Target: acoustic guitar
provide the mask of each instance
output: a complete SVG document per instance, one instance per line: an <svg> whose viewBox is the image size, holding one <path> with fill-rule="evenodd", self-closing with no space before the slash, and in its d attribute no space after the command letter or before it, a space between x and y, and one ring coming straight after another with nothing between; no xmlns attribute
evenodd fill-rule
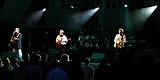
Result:
<svg viewBox="0 0 160 80"><path fill-rule="evenodd" d="M19 38L20 33L18 33L17 36L11 38L11 42L14 43L18 42L17 41L18 36Z"/></svg>
<svg viewBox="0 0 160 80"><path fill-rule="evenodd" d="M66 40L68 41L60 41L56 42L56 47L60 46L61 44L61 43L65 42L66 43L70 40L72 39L70 38L68 39Z"/></svg>
<svg viewBox="0 0 160 80"><path fill-rule="evenodd" d="M16 43L16 39L14 38L12 38L11 41L12 43Z"/></svg>
<svg viewBox="0 0 160 80"><path fill-rule="evenodd" d="M119 42L115 42L114 44L114 48L124 48L125 42L121 41Z"/></svg>

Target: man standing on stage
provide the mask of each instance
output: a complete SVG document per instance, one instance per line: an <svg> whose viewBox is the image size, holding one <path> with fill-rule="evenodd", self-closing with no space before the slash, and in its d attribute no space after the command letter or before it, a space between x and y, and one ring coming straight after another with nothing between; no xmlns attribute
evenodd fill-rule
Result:
<svg viewBox="0 0 160 80"><path fill-rule="evenodd" d="M124 30L121 28L119 28L118 31L119 33L115 36L114 41L114 48L124 48L124 46L126 42L126 36L124 34Z"/></svg>
<svg viewBox="0 0 160 80"><path fill-rule="evenodd" d="M11 44L12 52L18 52L18 60L22 61L22 49L21 51L22 47L22 40L21 42L22 38L22 33L18 32L21 30L19 28L15 28L15 31L14 31L10 41L11 41Z"/></svg>
<svg viewBox="0 0 160 80"><path fill-rule="evenodd" d="M66 52L66 47L68 40L66 36L64 34L64 30L60 30L59 34L56 38L56 47L57 47L59 52L62 53L66 53L65 50Z"/></svg>
<svg viewBox="0 0 160 80"><path fill-rule="evenodd" d="M116 61L119 60L123 60L121 59L126 60L127 56L125 48L126 39L126 35L124 34L124 30L121 28L118 29L118 34L115 36L114 41L114 45L116 56L115 54L116 60Z"/></svg>

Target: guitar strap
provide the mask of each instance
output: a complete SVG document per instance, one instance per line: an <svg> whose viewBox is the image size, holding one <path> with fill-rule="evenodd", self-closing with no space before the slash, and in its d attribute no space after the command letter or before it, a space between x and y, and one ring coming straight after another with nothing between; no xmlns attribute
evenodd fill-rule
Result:
<svg viewBox="0 0 160 80"><path fill-rule="evenodd" d="M20 33L18 33L16 37L17 39L19 37Z"/></svg>
<svg viewBox="0 0 160 80"><path fill-rule="evenodd" d="M123 34L120 36L122 36L121 41L123 40Z"/></svg>
<svg viewBox="0 0 160 80"><path fill-rule="evenodd" d="M61 42L63 39L63 37L61 37Z"/></svg>

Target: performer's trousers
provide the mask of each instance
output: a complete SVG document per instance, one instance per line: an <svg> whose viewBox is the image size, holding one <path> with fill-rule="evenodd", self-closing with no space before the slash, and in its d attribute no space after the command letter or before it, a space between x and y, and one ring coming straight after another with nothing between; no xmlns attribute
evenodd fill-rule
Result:
<svg viewBox="0 0 160 80"><path fill-rule="evenodd" d="M18 49L18 60L20 61L24 60L22 58L22 50L20 49Z"/></svg>
<svg viewBox="0 0 160 80"><path fill-rule="evenodd" d="M125 55L127 54L125 49L123 48L116 48L115 51L115 59L116 61L120 61L125 60L127 56Z"/></svg>
<svg viewBox="0 0 160 80"><path fill-rule="evenodd" d="M65 52L66 50L66 45L61 45L58 47L58 51L62 54L67 53Z"/></svg>

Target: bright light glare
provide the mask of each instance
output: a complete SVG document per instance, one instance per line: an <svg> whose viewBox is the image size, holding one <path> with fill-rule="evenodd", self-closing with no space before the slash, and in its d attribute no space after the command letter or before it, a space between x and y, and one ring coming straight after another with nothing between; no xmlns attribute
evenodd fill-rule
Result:
<svg viewBox="0 0 160 80"><path fill-rule="evenodd" d="M43 11L46 11L46 8L44 8Z"/></svg>
<svg viewBox="0 0 160 80"><path fill-rule="evenodd" d="M93 9L91 9L80 13L81 15L82 20L80 21L85 22L87 22L99 9L99 7Z"/></svg>
<svg viewBox="0 0 160 80"><path fill-rule="evenodd" d="M141 9L136 10L131 14L134 14L133 17L134 15L133 19L135 23L135 26L143 26L144 24L147 20L152 14L157 7L158 6L152 6L150 7L143 8Z"/></svg>
<svg viewBox="0 0 160 80"><path fill-rule="evenodd" d="M95 11L96 13L98 9L99 11L99 7L97 7L96 9L95 7Z"/></svg>
<svg viewBox="0 0 160 80"><path fill-rule="evenodd" d="M125 3L124 7L128 7L127 3L126 5Z"/></svg>
<svg viewBox="0 0 160 80"><path fill-rule="evenodd" d="M147 8L144 8L140 10L144 11L144 14L146 14L147 15L150 16L154 11L157 8L157 6L147 7ZM143 13L143 12L142 13Z"/></svg>
<svg viewBox="0 0 160 80"><path fill-rule="evenodd" d="M156 6L150 7L151 12L152 12L157 8L157 4Z"/></svg>
<svg viewBox="0 0 160 80"><path fill-rule="evenodd" d="M73 8L74 10L74 6L70 6L72 10Z"/></svg>

